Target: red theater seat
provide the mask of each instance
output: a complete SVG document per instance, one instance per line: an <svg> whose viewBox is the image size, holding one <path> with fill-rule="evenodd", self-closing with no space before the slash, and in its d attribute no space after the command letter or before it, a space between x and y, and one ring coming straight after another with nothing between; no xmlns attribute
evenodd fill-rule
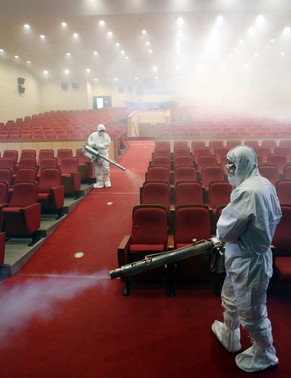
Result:
<svg viewBox="0 0 291 378"><path fill-rule="evenodd" d="M64 197L64 187L61 183L61 173L59 168L45 168L41 170L39 179L38 190L38 201L41 205L43 210L51 210L58 214L57 219L63 215Z"/></svg>
<svg viewBox="0 0 291 378"><path fill-rule="evenodd" d="M7 207L3 207L3 230L7 236L18 237L25 237L29 236L32 237L32 241L31 245L35 243L38 240L36 231L39 229L40 225L41 205L37 202L37 182L19 182L14 185L11 199Z"/></svg>
<svg viewBox="0 0 291 378"><path fill-rule="evenodd" d="M167 250L168 236L168 213L165 207L157 205L139 205L133 207L132 214L132 222L131 235L126 235L120 244L118 250L118 262L119 266L137 261L143 259L146 255L160 253ZM147 272L140 273L134 277L137 279L149 280L161 278L164 272L164 268L158 268ZM131 290L132 278L125 278L125 284L124 295L129 295Z"/></svg>

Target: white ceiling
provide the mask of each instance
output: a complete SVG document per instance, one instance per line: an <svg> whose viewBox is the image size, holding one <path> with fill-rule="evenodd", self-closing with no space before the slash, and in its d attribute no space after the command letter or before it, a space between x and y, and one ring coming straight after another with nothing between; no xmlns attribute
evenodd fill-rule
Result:
<svg viewBox="0 0 291 378"><path fill-rule="evenodd" d="M18 62L28 68L39 78L44 78L44 70L48 71L47 77L61 80L85 78L100 81L117 81L122 85L130 85L137 80L143 82L157 80L165 84L177 79L187 82L192 78L204 80L217 79L226 75L232 80L236 80L247 73L262 82L278 74L290 78L291 64L291 30L283 33L284 28L291 27L291 0L129 0L10 0L1 2L0 7L0 51L0 58ZM185 23L178 28L177 23L178 17L182 17ZM66 29L61 27L62 20L68 24ZM24 30L24 24L30 24L30 30ZM105 21L103 28L98 24L101 19ZM80 36L76 39L72 36L75 32ZM264 17L260 23L259 14ZM108 31L112 31L112 36L108 36ZM45 36L44 40L40 39L41 34ZM147 34L142 34L142 30L146 30ZM223 16L223 23L218 17Z"/></svg>

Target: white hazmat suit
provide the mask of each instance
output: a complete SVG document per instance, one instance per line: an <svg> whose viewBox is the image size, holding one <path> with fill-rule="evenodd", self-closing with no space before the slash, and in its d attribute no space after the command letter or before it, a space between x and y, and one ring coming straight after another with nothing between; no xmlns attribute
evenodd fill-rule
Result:
<svg viewBox="0 0 291 378"><path fill-rule="evenodd" d="M98 124L97 131L92 133L88 138L88 144L99 152L103 156L107 158L109 157L109 147L111 143L111 138L106 132L106 127L102 124ZM97 158L94 163L94 171L96 179L96 183L92 186L95 188L103 188L104 186L108 188L111 187L110 176L110 169L109 162L101 158Z"/></svg>
<svg viewBox="0 0 291 378"><path fill-rule="evenodd" d="M273 343L271 323L268 317L266 304L267 300L266 294L270 278L273 272L272 263L272 253L270 246L277 225L281 218L281 209L274 186L265 178L261 176L258 170L256 154L250 147L242 145L234 148L227 153L228 180L234 188L231 194L230 203L223 209L217 225L217 236L225 245L225 259L226 277L222 289L221 297L224 310L224 323L215 320L212 326L212 330L224 347L231 352L237 352L241 349L240 338L240 324L248 331L253 342L252 346L236 356L236 363L238 367L247 372L259 371L278 364L278 360Z"/></svg>

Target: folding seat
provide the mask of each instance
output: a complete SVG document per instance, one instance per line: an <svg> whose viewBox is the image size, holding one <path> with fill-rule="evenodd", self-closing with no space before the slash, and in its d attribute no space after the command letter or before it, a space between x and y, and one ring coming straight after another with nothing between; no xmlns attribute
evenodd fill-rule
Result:
<svg viewBox="0 0 291 378"><path fill-rule="evenodd" d="M211 222L210 213L208 207L203 205L181 206L176 208L174 224L174 245L175 249L184 247L192 244L194 239L199 240L209 239L211 236ZM175 286L175 281L198 281L202 279L208 279L210 275L209 270L210 267L208 254L201 254L176 263L176 273L174 276L172 285Z"/></svg>
<svg viewBox="0 0 291 378"><path fill-rule="evenodd" d="M19 182L14 185L12 195L8 206L3 208L3 230L6 234L6 236L13 237L32 237L31 245L36 244L34 243L40 239L37 236L37 230L39 229L40 225L41 206L37 201L37 182Z"/></svg>
<svg viewBox="0 0 291 378"><path fill-rule="evenodd" d="M145 181L157 181L170 183L171 176L170 174L170 170L168 167L158 166L149 166L145 176Z"/></svg>
<svg viewBox="0 0 291 378"><path fill-rule="evenodd" d="M291 180L291 164L287 164L284 166L283 173L283 179L286 180Z"/></svg>
<svg viewBox="0 0 291 378"><path fill-rule="evenodd" d="M194 167L194 161L193 156L189 154L190 155L175 155L174 158L174 168L181 166L187 167L186 166L190 167Z"/></svg>
<svg viewBox="0 0 291 378"><path fill-rule="evenodd" d="M11 169L9 168L0 168L0 181L4 181L7 182L9 188L13 183L13 174Z"/></svg>
<svg viewBox="0 0 291 378"><path fill-rule="evenodd" d="M188 142L186 141L174 141L173 144L173 150L175 151L176 148L187 148L188 146Z"/></svg>
<svg viewBox="0 0 291 378"><path fill-rule="evenodd" d="M36 170L37 165L36 158L20 158L18 164L17 169L24 168L35 168Z"/></svg>
<svg viewBox="0 0 291 378"><path fill-rule="evenodd" d="M169 212L170 208L171 190L170 184L169 184L165 182L151 181L147 181L143 183L143 187L140 190L140 203L144 205L145 204L163 205Z"/></svg>
<svg viewBox="0 0 291 378"><path fill-rule="evenodd" d="M195 163L198 163L198 159L200 155L211 155L211 151L209 147L196 147L194 151L194 159Z"/></svg>
<svg viewBox="0 0 291 378"><path fill-rule="evenodd" d="M267 160L268 164L271 164L276 165L279 167L279 171L280 175L283 175L284 168L287 163L287 159L286 155L277 153L270 153Z"/></svg>
<svg viewBox="0 0 291 378"><path fill-rule="evenodd" d="M194 152L197 147L206 147L206 142L202 140L192 140L191 143L190 149L192 154L194 155L192 156L195 156Z"/></svg>
<svg viewBox="0 0 291 378"><path fill-rule="evenodd" d="M263 156L262 157L263 159L263 163L267 163L268 161L268 156L271 152L271 149L268 147L258 146L257 145L254 149L257 155Z"/></svg>
<svg viewBox="0 0 291 378"><path fill-rule="evenodd" d="M133 263L144 258L146 255L164 252L167 250L168 240L168 213L164 206L157 205L139 205L132 208L132 220L131 235L126 235L123 239L118 248L118 265L119 267L125 264ZM153 269L153 270L135 275L135 279L158 279L164 276L164 268ZM125 278L125 284L124 295L129 295L131 290L132 278Z"/></svg>
<svg viewBox="0 0 291 378"><path fill-rule="evenodd" d="M173 154L175 156L173 157L181 155L186 156L184 155L189 155L191 154L190 149L189 147L176 147L175 146Z"/></svg>
<svg viewBox="0 0 291 378"><path fill-rule="evenodd" d="M162 156L153 156L151 163L150 161L150 166L161 166L166 167L170 169L171 167L171 160L169 156L164 156L160 155Z"/></svg>
<svg viewBox="0 0 291 378"><path fill-rule="evenodd" d="M79 170L81 173L81 181L83 182L88 181L95 180L94 169L94 164L91 160L91 159L84 155L81 149L76 149L76 156L78 160L79 166Z"/></svg>
<svg viewBox="0 0 291 378"><path fill-rule="evenodd" d="M210 182L215 181L221 181L225 180L225 171L223 167L219 166L205 166L202 171L201 174L201 184L205 191L208 191Z"/></svg>
<svg viewBox="0 0 291 378"><path fill-rule="evenodd" d="M156 140L155 143L155 149L158 148L164 148L168 150L171 150L171 146L170 141L166 141Z"/></svg>
<svg viewBox="0 0 291 378"><path fill-rule="evenodd" d="M16 169L16 161L12 158L7 158L4 157L0 158L0 169L3 168L9 169L12 171L12 175L15 171Z"/></svg>
<svg viewBox="0 0 291 378"><path fill-rule="evenodd" d="M64 191L65 195L68 194L74 194L75 198L79 198L80 194L79 192L81 187L81 174L78 169L79 163L78 164L78 160L75 156L70 158L63 158L60 160L61 164L60 166L62 181L62 185L64 185Z"/></svg>
<svg viewBox="0 0 291 378"><path fill-rule="evenodd" d="M205 166L218 166L218 163L216 157L213 155L201 155L198 157L197 168L198 171L200 175L202 171Z"/></svg>
<svg viewBox="0 0 291 378"><path fill-rule="evenodd" d="M226 145L229 149L229 150L239 145L241 145L241 140L239 139L231 139L226 141Z"/></svg>
<svg viewBox="0 0 291 378"><path fill-rule="evenodd" d="M36 181L36 170L37 169L28 167L26 168L19 168L16 172L14 177L14 181L13 185L18 182L23 181Z"/></svg>
<svg viewBox="0 0 291 378"><path fill-rule="evenodd" d="M270 148L272 154L273 151L274 153L274 149L277 145L277 144L276 140L272 139L264 139L261 141L261 145L264 147L266 147Z"/></svg>
<svg viewBox="0 0 291 378"><path fill-rule="evenodd" d="M22 149L20 155L20 159L23 158L36 158L36 150L34 149Z"/></svg>
<svg viewBox="0 0 291 378"><path fill-rule="evenodd" d="M232 189L231 185L226 181L213 181L209 183L208 198L208 204L210 208L213 213L216 213L217 208L227 205L230 201L230 197Z"/></svg>
<svg viewBox="0 0 291 378"><path fill-rule="evenodd" d="M203 203L203 191L202 186L200 182L183 181L181 182L177 182L175 188L175 201L174 199L175 208L185 205L202 205Z"/></svg>
<svg viewBox="0 0 291 378"><path fill-rule="evenodd" d="M290 147L286 147L278 146L274 148L274 153L279 154L285 154L287 159L287 162L290 162L290 152L291 152L289 148Z"/></svg>
<svg viewBox="0 0 291 378"><path fill-rule="evenodd" d="M219 139L212 139L214 140L209 140L209 147L211 151L212 154L214 154L215 148L220 147L224 147L224 141Z"/></svg>
<svg viewBox="0 0 291 378"><path fill-rule="evenodd" d="M275 249L274 256L275 256L274 263L274 269L275 277L282 283L291 281L291 247L290 249L291 241L291 236L290 232L291 228L291 206L286 206L281 206L282 213L282 217L280 222L277 226L272 243Z"/></svg>
<svg viewBox="0 0 291 378"><path fill-rule="evenodd" d="M40 164L41 159L45 158L49 158L54 157L54 150L52 149L40 149L38 155L38 164Z"/></svg>
<svg viewBox="0 0 291 378"><path fill-rule="evenodd" d="M170 149L161 147L156 147L153 152L152 157L160 156L164 156L170 158L171 158L171 153Z"/></svg>
<svg viewBox="0 0 291 378"><path fill-rule="evenodd" d="M259 171L262 176L267 178L275 187L277 182L280 178L279 167L276 165L265 164L263 165L259 165Z"/></svg>
<svg viewBox="0 0 291 378"><path fill-rule="evenodd" d="M259 141L256 139L246 139L244 142L244 144L254 149L255 149L255 147L259 146Z"/></svg>
<svg viewBox="0 0 291 378"><path fill-rule="evenodd" d="M214 148L213 156L214 155L216 157L218 165L219 164L221 164L221 160L223 155L227 155L228 151L229 151L229 147L225 146L219 147L221 146L218 146Z"/></svg>
<svg viewBox="0 0 291 378"><path fill-rule="evenodd" d="M73 157L73 153L72 149L57 149L57 154L56 158L57 156L58 165L60 166L61 164L61 160L64 158L69 158Z"/></svg>
<svg viewBox="0 0 291 378"><path fill-rule="evenodd" d="M61 174L60 169L55 167L56 168L43 168L40 173L38 185L38 201L41 205L43 211L52 211L57 213L57 219L63 216L64 196L64 187L61 183Z"/></svg>
<svg viewBox="0 0 291 378"><path fill-rule="evenodd" d="M291 180L278 180L276 184L276 188L278 199L279 197L280 204L291 204Z"/></svg>
<svg viewBox="0 0 291 378"><path fill-rule="evenodd" d="M291 149L291 140L289 139L284 139L279 141L279 146L282 147L286 147L290 149Z"/></svg>
<svg viewBox="0 0 291 378"><path fill-rule="evenodd" d="M177 182L182 181L197 181L197 173L195 168L193 167L176 167L174 170L174 184L175 186Z"/></svg>
<svg viewBox="0 0 291 378"><path fill-rule="evenodd" d="M18 163L18 150L7 150L7 149L3 151L3 158L11 158L15 160L16 164Z"/></svg>
<svg viewBox="0 0 291 378"><path fill-rule="evenodd" d="M8 203L9 201L9 187L6 181L0 181L0 208L4 205ZM1 212L1 216L2 218L2 214ZM1 227L0 229L1 231Z"/></svg>

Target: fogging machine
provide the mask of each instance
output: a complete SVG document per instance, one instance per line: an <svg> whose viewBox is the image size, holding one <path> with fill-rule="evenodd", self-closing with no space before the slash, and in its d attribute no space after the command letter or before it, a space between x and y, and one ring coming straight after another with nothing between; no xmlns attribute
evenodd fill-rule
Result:
<svg viewBox="0 0 291 378"><path fill-rule="evenodd" d="M124 171L127 169L125 168L114 161L106 157L105 157L99 152L88 144L87 143L83 146L82 151L82 152L85 156L90 158L94 162L100 158L105 160L109 162L111 164L115 166Z"/></svg>
<svg viewBox="0 0 291 378"><path fill-rule="evenodd" d="M209 253L210 255L210 271L217 273L221 273L224 268L223 257L224 245L218 238L214 237L207 240L198 241L194 239L191 245L170 251L145 256L145 258L141 260L124 265L116 269L109 271L111 279L114 279L118 277L128 277L148 270L167 265L202 254Z"/></svg>

